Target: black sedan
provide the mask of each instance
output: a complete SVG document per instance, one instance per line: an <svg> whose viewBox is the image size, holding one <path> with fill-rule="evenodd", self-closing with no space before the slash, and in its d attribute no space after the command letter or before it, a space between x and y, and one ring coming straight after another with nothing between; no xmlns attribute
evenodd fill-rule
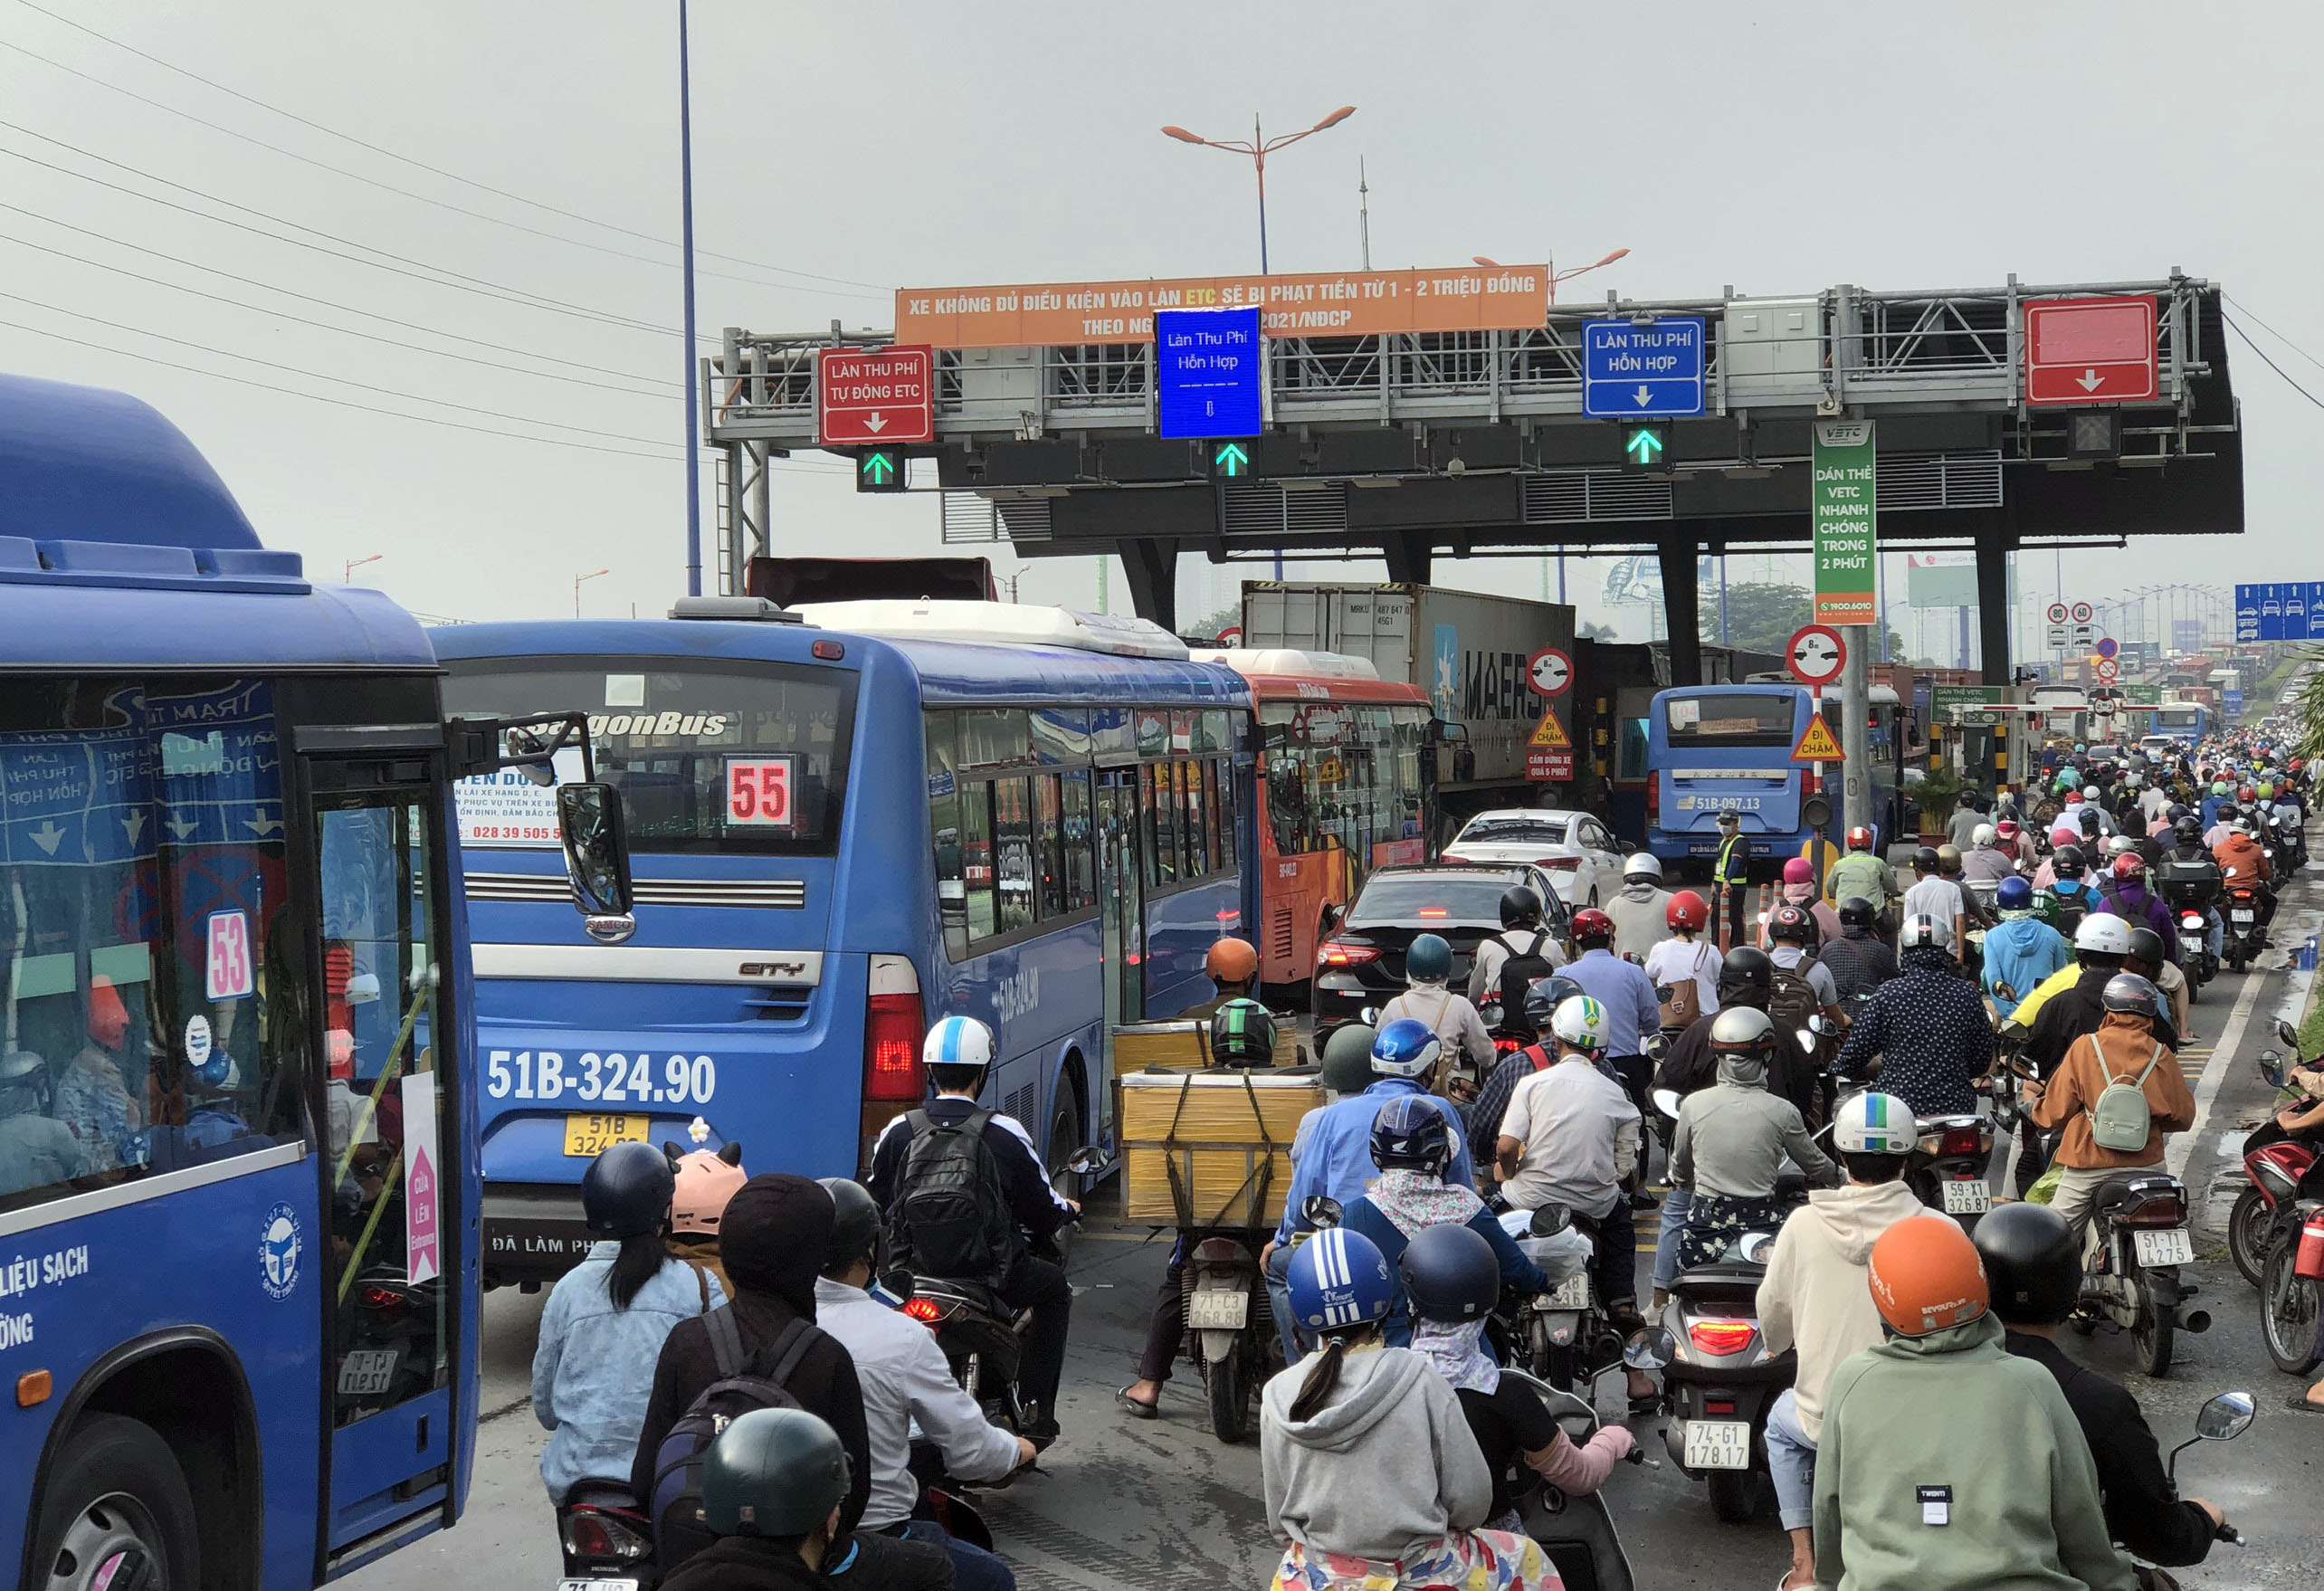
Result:
<svg viewBox="0 0 2324 1591"><path fill-rule="evenodd" d="M1376 869L1345 911L1328 915L1312 986L1312 1009L1318 1044L1331 1029L1359 1017L1365 1009L1380 1006L1406 989L1405 953L1416 936L1433 932L1448 941L1453 953L1450 987L1464 995L1477 945L1500 929L1500 903L1503 891L1519 883L1531 887L1545 903L1545 927L1554 940L1566 937L1568 910L1541 870L1527 863L1437 863Z"/></svg>

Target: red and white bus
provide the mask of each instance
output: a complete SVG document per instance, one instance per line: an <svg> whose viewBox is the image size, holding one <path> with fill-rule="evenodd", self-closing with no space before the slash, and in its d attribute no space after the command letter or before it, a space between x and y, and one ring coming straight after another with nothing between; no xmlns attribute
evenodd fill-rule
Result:
<svg viewBox="0 0 2324 1591"><path fill-rule="evenodd" d="M1349 902L1376 866L1424 862L1436 804L1429 747L1433 709L1418 686L1383 681L1369 660L1316 651L1239 649L1195 653L1197 660L1226 663L1248 679L1256 700L1261 738L1258 763L1260 915L1255 939L1265 985L1302 984L1312 975L1322 908Z"/></svg>

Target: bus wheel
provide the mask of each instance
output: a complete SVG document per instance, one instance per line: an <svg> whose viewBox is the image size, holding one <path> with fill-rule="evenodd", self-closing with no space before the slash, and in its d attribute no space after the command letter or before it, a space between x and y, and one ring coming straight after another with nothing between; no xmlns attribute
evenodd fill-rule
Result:
<svg viewBox="0 0 2324 1591"><path fill-rule="evenodd" d="M81 1591L109 1586L142 1586L156 1591L192 1591L198 1585L199 1559L194 1505L181 1467L167 1444L148 1424L119 1415L93 1415L84 1420L67 1443L50 1475L41 1516L33 1584L59 1591Z"/></svg>
<svg viewBox="0 0 2324 1591"><path fill-rule="evenodd" d="M1052 1189L1062 1197L1078 1200L1082 1191L1077 1175L1066 1169L1066 1163L1081 1146L1082 1129L1078 1092L1069 1081L1060 1079L1049 1129L1046 1168ZM1058 1262L1062 1266L1070 1254L1073 1229L1070 1224L1060 1228L1053 1240L1058 1251Z"/></svg>

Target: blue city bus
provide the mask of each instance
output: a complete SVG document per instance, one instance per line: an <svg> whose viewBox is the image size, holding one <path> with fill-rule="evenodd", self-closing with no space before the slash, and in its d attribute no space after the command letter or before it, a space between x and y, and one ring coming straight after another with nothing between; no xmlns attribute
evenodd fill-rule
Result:
<svg viewBox="0 0 2324 1591"><path fill-rule="evenodd" d="M0 1443L0 1535L25 1585L310 1587L458 1518L471 1474L478 1396L478 1132L469 1081L471 989L449 788L466 751L498 744L498 731L444 722L436 662L421 626L376 591L310 584L296 554L265 548L225 487L186 438L149 406L115 393L0 376L0 1353L18 1411Z"/></svg>
<svg viewBox="0 0 2324 1591"><path fill-rule="evenodd" d="M1653 697L1647 723L1648 848L1663 861L1699 862L1715 855L1720 841L1715 823L1720 811L1734 810L1766 873L1781 859L1799 854L1811 834L1801 811L1807 797L1824 793L1837 815L1842 807L1838 763L1825 764L1831 787L1822 788L1816 767L1790 760L1818 706L1815 691L1792 682L1764 681L1664 689ZM1881 844L1901 831L1902 741L1899 699L1892 688L1875 686L1870 691L1869 740L1874 828ZM1841 689L1833 684L1822 688L1821 711L1836 742L1840 738Z"/></svg>
<svg viewBox="0 0 2324 1591"><path fill-rule="evenodd" d="M1253 921L1253 710L1248 682L1142 622L991 603L846 602L787 610L748 597L688 599L670 620L481 624L435 631L450 703L465 712L531 712L533 703L583 702L602 777L620 790L648 924L625 943L600 943L556 904L564 882L543 835L548 792L502 775L458 792L478 976L487 1284L538 1285L586 1251L576 1186L588 1156L617 1138L739 1148L746 1170L854 1177L879 1129L924 1096L919 1047L928 1024L948 1013L979 1017L997 1034L987 1101L1022 1120L1054 1176L1081 1143L1111 1141L1114 1107L1108 1034L1116 1023L1171 1016L1213 996L1203 962L1212 942Z"/></svg>
<svg viewBox="0 0 2324 1591"><path fill-rule="evenodd" d="M2187 746L2197 744L2208 735L2209 710L2199 702L2173 700L2161 702L2154 708L2151 734L2167 736Z"/></svg>

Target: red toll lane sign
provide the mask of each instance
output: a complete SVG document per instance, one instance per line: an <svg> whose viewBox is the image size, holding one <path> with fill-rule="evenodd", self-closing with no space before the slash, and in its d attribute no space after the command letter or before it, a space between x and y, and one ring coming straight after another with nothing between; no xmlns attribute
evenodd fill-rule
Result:
<svg viewBox="0 0 2324 1591"><path fill-rule="evenodd" d="M825 349L818 355L817 406L818 440L824 445L860 445L925 443L934 440L933 350L925 345L863 350Z"/></svg>
<svg viewBox="0 0 2324 1591"><path fill-rule="evenodd" d="M2077 406L2155 400L2158 395L2156 300L2149 297L2030 300L2024 307L2025 401L2032 405Z"/></svg>

